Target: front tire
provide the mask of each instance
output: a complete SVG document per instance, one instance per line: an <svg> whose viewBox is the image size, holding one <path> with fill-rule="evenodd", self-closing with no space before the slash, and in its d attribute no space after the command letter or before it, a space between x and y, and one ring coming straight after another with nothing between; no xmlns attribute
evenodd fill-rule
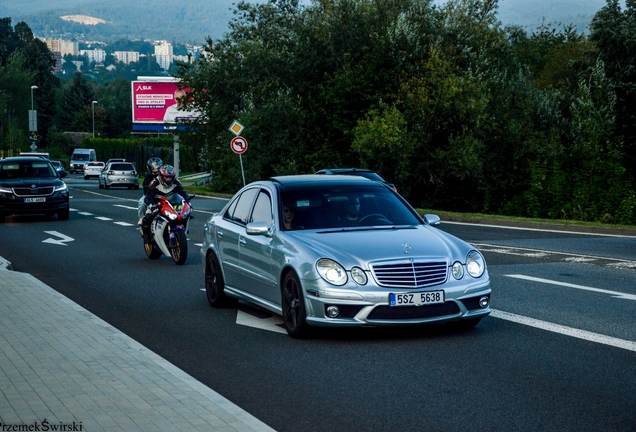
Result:
<svg viewBox="0 0 636 432"><path fill-rule="evenodd" d="M70 215L70 210L68 209L64 209L66 210L62 210L57 213L58 219L58 220L63 221L68 220Z"/></svg>
<svg viewBox="0 0 636 432"><path fill-rule="evenodd" d="M307 336L309 331L309 327L306 321L306 311L300 282L297 276L294 272L290 271L286 275L283 281L282 290L282 309L284 325L287 332L290 337L297 339Z"/></svg>
<svg viewBox="0 0 636 432"><path fill-rule="evenodd" d="M205 277L206 296L209 303L212 307L219 308L227 306L232 303L236 303L236 299L232 299L226 296L224 292L224 281L218 260L214 253L208 253L206 258Z"/></svg>
<svg viewBox="0 0 636 432"><path fill-rule="evenodd" d="M173 247L170 248L170 252L173 259L177 265L182 265L186 262L188 253L188 247L186 235L183 230L179 230L174 232L175 239Z"/></svg>

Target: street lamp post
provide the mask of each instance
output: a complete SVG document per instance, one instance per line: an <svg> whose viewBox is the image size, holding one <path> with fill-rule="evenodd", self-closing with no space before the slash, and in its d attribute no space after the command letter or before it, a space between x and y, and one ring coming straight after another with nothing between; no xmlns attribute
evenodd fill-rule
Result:
<svg viewBox="0 0 636 432"><path fill-rule="evenodd" d="M31 110L29 110L29 132L31 143L31 148L34 152L37 147L37 113L34 109L34 95L33 91L39 87L34 85L30 87L31 89Z"/></svg>
<svg viewBox="0 0 636 432"><path fill-rule="evenodd" d="M93 126L92 124L93 129L92 133L93 139L95 136L95 104L99 103L96 101L92 101L92 120Z"/></svg>
<svg viewBox="0 0 636 432"><path fill-rule="evenodd" d="M33 85L32 87L31 85L31 101L32 105L31 109L33 112L34 108L34 100L33 91L34 89L38 89L38 86Z"/></svg>

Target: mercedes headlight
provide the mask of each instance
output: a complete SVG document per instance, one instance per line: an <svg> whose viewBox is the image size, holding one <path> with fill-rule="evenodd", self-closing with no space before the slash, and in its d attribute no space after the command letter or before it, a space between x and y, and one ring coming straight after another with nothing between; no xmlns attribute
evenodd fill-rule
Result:
<svg viewBox="0 0 636 432"><path fill-rule="evenodd" d="M475 278L479 278L484 273L485 269L485 261L482 255L478 251L474 250L468 253L466 261L466 267L468 272L471 276Z"/></svg>
<svg viewBox="0 0 636 432"><path fill-rule="evenodd" d="M334 261L329 259L321 259L317 261L316 266L318 272L323 279L331 284L340 286L345 284L347 281L347 275L345 269L341 265Z"/></svg>
<svg viewBox="0 0 636 432"><path fill-rule="evenodd" d="M365 285L367 282L367 278L366 274L363 269L362 269L358 267L353 267L351 270L351 275L355 282L359 284L360 285Z"/></svg>
<svg viewBox="0 0 636 432"><path fill-rule="evenodd" d="M458 261L456 261L452 266L452 273L454 278L458 280L462 279L464 275L464 269L462 264Z"/></svg>

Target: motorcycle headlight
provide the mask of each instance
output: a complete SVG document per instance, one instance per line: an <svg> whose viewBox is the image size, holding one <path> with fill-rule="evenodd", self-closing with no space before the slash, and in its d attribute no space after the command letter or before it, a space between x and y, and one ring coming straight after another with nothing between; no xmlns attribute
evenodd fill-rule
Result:
<svg viewBox="0 0 636 432"><path fill-rule="evenodd" d="M466 267L468 272L472 277L476 278L481 277L485 270L485 261L482 255L478 251L474 250L469 252L467 256L466 263Z"/></svg>
<svg viewBox="0 0 636 432"><path fill-rule="evenodd" d="M177 214L176 214L172 212L166 212L166 216L171 220L176 220L178 218Z"/></svg>
<svg viewBox="0 0 636 432"><path fill-rule="evenodd" d="M331 284L340 286L345 284L347 281L347 275L345 269L341 265L334 261L329 259L321 259L317 261L316 266L318 272L323 279Z"/></svg>

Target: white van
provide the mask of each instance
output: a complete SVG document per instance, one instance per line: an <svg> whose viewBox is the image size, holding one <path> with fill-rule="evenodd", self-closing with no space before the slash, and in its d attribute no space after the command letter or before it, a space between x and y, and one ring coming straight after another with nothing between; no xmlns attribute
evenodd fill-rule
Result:
<svg viewBox="0 0 636 432"><path fill-rule="evenodd" d="M75 149L71 157L69 164L69 168L70 173L81 172L83 173L84 169L84 165L90 162L97 161L95 149Z"/></svg>

